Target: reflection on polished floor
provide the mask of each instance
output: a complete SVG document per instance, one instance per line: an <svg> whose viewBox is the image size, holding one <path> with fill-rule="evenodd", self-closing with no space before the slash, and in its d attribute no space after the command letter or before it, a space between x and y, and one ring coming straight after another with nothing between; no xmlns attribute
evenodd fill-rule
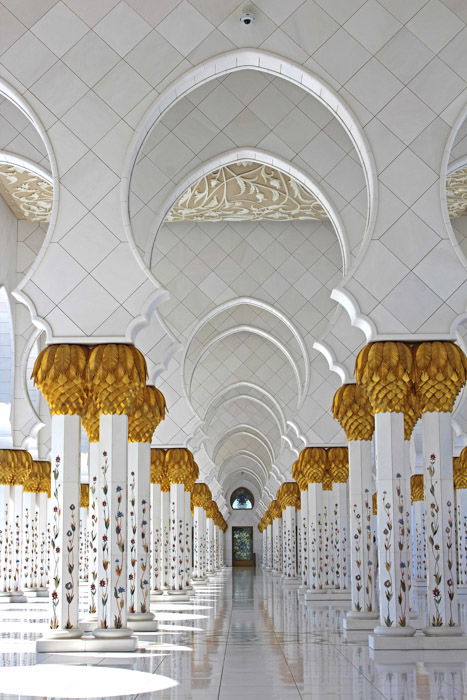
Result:
<svg viewBox="0 0 467 700"><path fill-rule="evenodd" d="M394 654L376 659L370 659L367 642L347 642L342 637L341 619L346 608L341 604L312 604L303 602L295 588L286 589L278 577L245 568L225 571L198 588L189 603L156 603L153 608L159 623L159 633L139 634L140 648L135 654L94 655L90 654L61 654L35 655L34 641L45 630L46 604L41 602L25 604L3 604L0 609L0 692L2 700L25 699L31 697L121 697L142 700L153 698L164 700L243 700L334 699L395 700L428 699L459 700L467 698L465 687L466 666L461 653L458 659L449 654L449 659L421 657L410 658L405 654Z"/></svg>

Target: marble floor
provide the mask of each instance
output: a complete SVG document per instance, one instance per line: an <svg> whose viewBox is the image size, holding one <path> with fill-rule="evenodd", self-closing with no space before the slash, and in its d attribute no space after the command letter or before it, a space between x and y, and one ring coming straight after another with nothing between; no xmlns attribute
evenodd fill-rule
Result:
<svg viewBox="0 0 467 700"><path fill-rule="evenodd" d="M294 589L285 589L278 578L248 569L226 570L198 589L188 602L156 602L153 607L159 626L158 633L139 634L139 650L133 654L35 654L34 642L46 627L46 603L38 600L26 604L0 604L0 696L1 700L74 697L180 700L304 700L312 699L467 700L467 654L437 653L432 658L394 653L378 658L371 658L365 641L348 642L343 639L340 625L347 604L305 604Z"/></svg>

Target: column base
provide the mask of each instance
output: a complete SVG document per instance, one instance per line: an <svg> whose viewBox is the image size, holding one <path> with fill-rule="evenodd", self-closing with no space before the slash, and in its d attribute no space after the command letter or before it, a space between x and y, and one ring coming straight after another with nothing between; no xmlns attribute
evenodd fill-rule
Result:
<svg viewBox="0 0 467 700"><path fill-rule="evenodd" d="M346 590L334 589L328 589L327 592L329 596L330 600L349 601L351 600L351 595L350 591Z"/></svg>
<svg viewBox="0 0 467 700"><path fill-rule="evenodd" d="M75 639L53 639L43 638L36 641L36 653L93 652L132 652L136 650L138 641L136 636L131 636L123 638L106 638L98 639L93 636L85 636Z"/></svg>
<svg viewBox="0 0 467 700"><path fill-rule="evenodd" d="M467 650L467 635L462 634L430 636L422 633L418 633L412 636L391 636L379 634L369 634L369 647L371 650L401 651L420 650L427 651L434 650L438 651L463 650Z"/></svg>
<svg viewBox="0 0 467 700"><path fill-rule="evenodd" d="M23 603L27 602L28 598L21 592L14 593L8 592L2 592L0 595L0 602L9 603Z"/></svg>
<svg viewBox="0 0 467 700"><path fill-rule="evenodd" d="M128 613L127 620L128 627L132 630L139 632L154 632L158 630L158 625L154 618L154 614L149 612L150 613Z"/></svg>
<svg viewBox="0 0 467 700"><path fill-rule="evenodd" d="M131 636L134 631L128 627L122 627L120 628L95 628L92 632L93 636L97 639L109 640L118 639L123 639L127 638Z"/></svg>
<svg viewBox="0 0 467 700"><path fill-rule="evenodd" d="M426 636L431 637L441 638L463 636L463 630L460 625L456 625L451 627L447 626L437 627L425 627L421 630Z"/></svg>
<svg viewBox="0 0 467 700"><path fill-rule="evenodd" d="M83 634L83 629L79 628L65 629L62 628L58 629L49 629L44 636L42 640L60 641L73 640L81 638Z"/></svg>
<svg viewBox="0 0 467 700"><path fill-rule="evenodd" d="M349 611L343 619L343 627L344 631L365 631L369 632L374 630L376 622L375 622L379 617L378 613L363 612Z"/></svg>
<svg viewBox="0 0 467 700"><path fill-rule="evenodd" d="M294 578L290 577L283 577L283 582L284 586L291 587L297 587L297 589L300 585L300 579L297 577Z"/></svg>
<svg viewBox="0 0 467 700"><path fill-rule="evenodd" d="M48 594L48 589L41 589L37 588L39 589L28 589L24 591L24 595L29 599L38 598L48 598L49 592Z"/></svg>
<svg viewBox="0 0 467 700"><path fill-rule="evenodd" d="M169 598L175 601L189 601L191 593L186 590L166 590L163 596Z"/></svg>
<svg viewBox="0 0 467 700"><path fill-rule="evenodd" d="M153 600L159 600L164 594L164 590L160 589L162 590L154 590L150 592L150 599Z"/></svg>
<svg viewBox="0 0 467 700"><path fill-rule="evenodd" d="M191 583L194 585L206 583L208 579L206 575L205 577L194 577L191 579Z"/></svg>
<svg viewBox="0 0 467 700"><path fill-rule="evenodd" d="M305 594L305 601L310 602L316 601L317 602L323 601L324 602L328 602L331 600L331 596L327 590L324 589L320 590L315 591L311 590L307 590Z"/></svg>

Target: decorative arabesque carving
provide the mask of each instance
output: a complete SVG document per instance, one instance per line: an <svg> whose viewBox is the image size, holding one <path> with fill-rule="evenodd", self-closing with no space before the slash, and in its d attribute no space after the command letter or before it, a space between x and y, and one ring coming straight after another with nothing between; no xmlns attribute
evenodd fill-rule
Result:
<svg viewBox="0 0 467 700"><path fill-rule="evenodd" d="M0 163L0 194L18 219L34 222L48 222L52 208L53 192L52 183L35 173L19 166L7 163Z"/></svg>
<svg viewBox="0 0 467 700"><path fill-rule="evenodd" d="M455 219L467 214L467 165L452 173L447 177L446 186L448 211L450 219Z"/></svg>
<svg viewBox="0 0 467 700"><path fill-rule="evenodd" d="M327 214L317 199L292 177L270 166L247 161L234 163L211 172L185 191L169 212L166 218L167 222L186 221L220 221L313 219L318 220L328 219Z"/></svg>

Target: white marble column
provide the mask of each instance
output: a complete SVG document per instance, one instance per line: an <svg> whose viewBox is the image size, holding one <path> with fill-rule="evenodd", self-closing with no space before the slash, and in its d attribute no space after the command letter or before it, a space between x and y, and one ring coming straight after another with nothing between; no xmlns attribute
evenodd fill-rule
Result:
<svg viewBox="0 0 467 700"><path fill-rule="evenodd" d="M174 595L186 596L185 585L186 587L185 568L185 554L184 547L186 534L185 529L185 487L183 483L170 483L170 563L169 586L167 592Z"/></svg>
<svg viewBox="0 0 467 700"><path fill-rule="evenodd" d="M351 569L350 580L352 609L347 615L344 626L347 629L372 629L377 616L376 593L376 550L373 537L373 508L372 504L373 482L372 470L373 466L372 447L371 440L350 440L348 445L349 455L349 502L350 524L350 547Z"/></svg>
<svg viewBox="0 0 467 700"><path fill-rule="evenodd" d="M127 495L127 464L128 418L125 414L101 414L100 419L100 438L101 462L97 486L98 508L98 576L99 584L97 598L98 626L94 631L95 636L101 638L122 638L130 636L133 631L127 627L127 608L128 604L127 583L127 530L128 526Z"/></svg>
<svg viewBox="0 0 467 700"><path fill-rule="evenodd" d="M300 500L301 504L300 513L301 545L301 585L300 590L303 594L308 590L309 564L308 542L309 526L308 503L308 484L306 484L306 489L301 488L300 495Z"/></svg>
<svg viewBox="0 0 467 700"><path fill-rule="evenodd" d="M184 549L184 590L192 590L191 580L192 574L192 559L193 519L191 507L191 497L190 486L186 484L185 486L184 499L184 516L185 526Z"/></svg>
<svg viewBox="0 0 467 700"><path fill-rule="evenodd" d="M80 525L79 552L79 579L83 582L88 582L89 570L89 540L88 523L89 519L88 514L88 506L83 506L83 489L81 489ZM81 487L89 485L86 484L81 484Z"/></svg>
<svg viewBox="0 0 467 700"><path fill-rule="evenodd" d="M204 506L194 506L194 516L193 518L194 528L193 550L194 556L193 581L206 581L206 515Z"/></svg>
<svg viewBox="0 0 467 700"><path fill-rule="evenodd" d="M424 630L427 635L440 634L461 634L463 630L459 626L456 572L455 515L452 457L453 444L452 439L451 414L446 412L425 412L422 419L423 429L423 445L425 464L424 484L425 488L425 521L427 537L427 551L428 627Z"/></svg>
<svg viewBox="0 0 467 700"><path fill-rule="evenodd" d="M49 617L50 631L47 636L65 638L76 638L81 636L82 632L78 625L79 581L79 518L80 494L80 415L52 415L51 431L52 447L51 482L51 551L49 593Z"/></svg>
<svg viewBox="0 0 467 700"><path fill-rule="evenodd" d="M37 573L37 547L38 543L37 536L36 497L35 493L28 490L26 483L23 493L22 523L21 540L22 573L21 577L22 581L21 586L23 591L31 593L36 590L37 585L36 581Z"/></svg>
<svg viewBox="0 0 467 700"><path fill-rule="evenodd" d="M129 544L127 555L128 619L128 625L133 629L141 631L154 631L158 628L154 620L154 615L150 610L150 482L151 448L149 442L137 442L133 441L128 443L128 522Z"/></svg>
<svg viewBox="0 0 467 700"><path fill-rule="evenodd" d="M272 524L273 528L273 572L278 575L282 574L282 520L281 516L276 516L274 519Z"/></svg>
<svg viewBox="0 0 467 700"><path fill-rule="evenodd" d="M336 591L350 594L349 589L349 511L348 486L346 482L333 482L331 495L332 501L332 521L334 529L333 546L334 544L334 587Z"/></svg>
<svg viewBox="0 0 467 700"><path fill-rule="evenodd" d="M298 484L294 481L282 483L277 492L277 500L282 510L282 575L286 583L291 584L299 584L297 554L297 510L300 506L300 490Z"/></svg>
<svg viewBox="0 0 467 700"><path fill-rule="evenodd" d="M88 576L89 594L88 615L97 622L97 597L99 593L98 586L98 547L99 543L98 520L99 505L98 490L98 481L100 474L100 447L99 442L90 440L89 447L88 463L90 484L89 493L88 525L89 537L89 565Z"/></svg>
<svg viewBox="0 0 467 700"><path fill-rule="evenodd" d="M282 513L283 535L283 577L287 583L298 583L297 562L296 556L297 548L296 532L297 524L297 512L295 506L287 505Z"/></svg>
<svg viewBox="0 0 467 700"><path fill-rule="evenodd" d="M378 532L379 589L380 611L380 625L375 631L380 634L391 634L401 636L412 636L416 631L408 624L409 616L409 583L408 568L411 564L407 549L407 521L406 514L410 497L407 486L407 479L403 473L405 461L404 436L404 414L399 412L381 412L375 414L376 478L376 485L378 504L377 524Z"/></svg>
<svg viewBox="0 0 467 700"><path fill-rule="evenodd" d="M467 480L464 475L462 482L456 484L456 477L455 480L455 496L456 512L457 534L457 559L458 583L460 588L463 592L467 592Z"/></svg>
<svg viewBox="0 0 467 700"><path fill-rule="evenodd" d="M261 566L263 570L265 570L267 565L267 528L264 524L261 529L259 525L259 527L262 537L262 551Z"/></svg>
<svg viewBox="0 0 467 700"><path fill-rule="evenodd" d="M266 570L270 572L273 566L273 544L272 521L268 510L267 516L266 527L266 540L267 544L266 555Z"/></svg>
<svg viewBox="0 0 467 700"><path fill-rule="evenodd" d="M156 596L161 595L163 588L163 567L162 536L161 505L161 487L160 483L151 483L151 595Z"/></svg>
<svg viewBox="0 0 467 700"><path fill-rule="evenodd" d="M48 563L48 492L41 491L37 494L38 518L38 552L39 556L38 563L38 576L37 581L38 583L39 595L48 595L47 588L49 576ZM50 476L49 483L50 485Z"/></svg>
<svg viewBox="0 0 467 700"><path fill-rule="evenodd" d="M206 511L207 518L206 519L206 532L207 552L206 567L208 576L215 574L214 567L214 523L208 508Z"/></svg>
<svg viewBox="0 0 467 700"><path fill-rule="evenodd" d="M324 476L322 484L322 506L321 511L318 515L318 523L320 531L319 537L321 557L320 555L321 572L323 583L323 588L327 590L334 588L334 559L335 555L334 538L331 513L332 503L332 482L330 477Z"/></svg>
<svg viewBox="0 0 467 700"><path fill-rule="evenodd" d="M161 557L161 565L162 585L164 590L168 590L170 587L171 573L171 550L170 531L171 527L170 514L170 485L168 490L161 489L161 534L162 538Z"/></svg>
<svg viewBox="0 0 467 700"><path fill-rule="evenodd" d="M425 520L424 487L423 483L424 479L423 474L413 474L411 477L411 529L412 551L412 582L413 586L426 588L426 543Z"/></svg>
<svg viewBox="0 0 467 700"><path fill-rule="evenodd" d="M312 599L315 594L322 594L324 590L323 569L323 549L321 525L322 521L322 512L323 494L321 482L313 482L308 482L308 583L309 587L306 595L306 599Z"/></svg>

